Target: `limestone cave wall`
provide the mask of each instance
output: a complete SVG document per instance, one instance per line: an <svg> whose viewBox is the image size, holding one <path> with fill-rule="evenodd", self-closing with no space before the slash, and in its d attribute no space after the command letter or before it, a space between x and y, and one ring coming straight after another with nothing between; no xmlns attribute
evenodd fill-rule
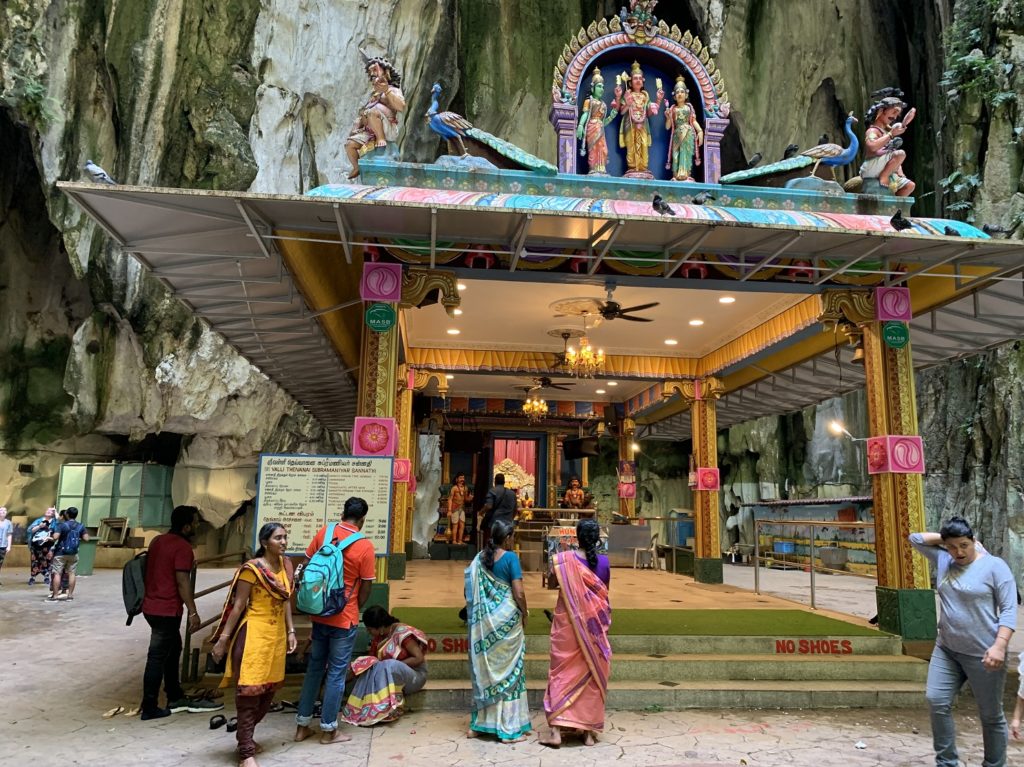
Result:
<svg viewBox="0 0 1024 767"><path fill-rule="evenodd" d="M569 36L591 20L616 13L621 2L606 0L388 0L361 2L261 0L110 2L103 0L9 0L0 9L0 189L0 502L33 509L51 500L61 461L158 456L149 447L162 436L160 456L198 469L248 466L260 450L339 449L341 436L327 433L291 399L196 321L130 258L124 255L55 188L56 180L81 178L81 164L92 158L122 183L292 193L344 177L343 142L366 87L358 49L390 55L404 74L409 107L398 142L403 159L429 161L439 145L422 121L433 80L444 86L443 101L481 127L553 160L554 135L546 121L551 67ZM846 111L862 114L872 89L899 83L922 114L908 143L921 197L917 210L991 221L1021 231L1024 9L1018 0L832 0L779 5L758 0L690 0L658 5L658 15L706 39L724 74L731 94L733 122L723 147L726 172L759 150L770 159L791 141L807 146L822 132L834 133ZM736 457L736 471L757 482L756 464L770 465L767 426L751 426L737 444L760 458ZM809 482L843 456L831 454L802 475L788 457L764 482ZM785 418L783 434L804 435L817 428L806 416ZM964 441L949 446L949 465L970 460L952 451L977 447ZM978 432L992 435L991 412L979 412ZM993 513L997 492L978 504L979 513ZM933 488L930 497L952 497L958 490ZM224 513L238 498L224 498Z"/></svg>

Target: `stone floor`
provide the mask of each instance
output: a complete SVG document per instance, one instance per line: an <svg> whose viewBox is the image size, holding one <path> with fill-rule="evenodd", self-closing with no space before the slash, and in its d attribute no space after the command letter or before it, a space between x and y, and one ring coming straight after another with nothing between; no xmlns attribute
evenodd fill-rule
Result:
<svg viewBox="0 0 1024 767"><path fill-rule="evenodd" d="M4 568L0 576L0 644L3 660L0 673L0 765L154 765L229 765L234 763L233 738L222 729L209 731L205 715L180 714L150 723L120 715L103 720L102 713L116 706L136 707L149 632L143 621L126 628L120 596L120 572L106 570L80 580L78 597L71 603L44 604L42 586L27 587L25 570ZM277 765L528 765L535 767L606 764L704 767L708 765L748 765L806 767L823 765L921 767L934 764L925 711L864 710L814 711L668 711L610 712L603 741L591 749L574 742L554 752L531 741L509 746L463 737L468 717L445 713L413 712L392 725L352 732L353 742L337 746L290 742L294 723L288 714L270 714L256 734L267 750L259 762L266 767ZM982 760L978 721L967 705L957 713L966 764L977 765ZM220 597L214 595L199 601L204 618L218 610ZM223 581L226 571L201 572L199 587ZM1024 763L1024 743L1011 745L1010 764ZM543 716L535 712L534 726L542 725ZM234 713L230 694L225 715Z"/></svg>

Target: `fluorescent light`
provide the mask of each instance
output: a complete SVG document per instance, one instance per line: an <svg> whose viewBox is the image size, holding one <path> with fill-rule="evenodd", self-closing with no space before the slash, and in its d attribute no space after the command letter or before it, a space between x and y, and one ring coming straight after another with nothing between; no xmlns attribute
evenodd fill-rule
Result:
<svg viewBox="0 0 1024 767"><path fill-rule="evenodd" d="M605 394L607 390L603 389L597 389L595 393L598 394Z"/></svg>
<svg viewBox="0 0 1024 767"><path fill-rule="evenodd" d="M618 382L612 381L608 381L607 380L606 385L611 387L619 385L618 384Z"/></svg>
<svg viewBox="0 0 1024 767"><path fill-rule="evenodd" d="M844 429L842 423L837 420L832 420L828 425L829 430L834 434L838 436L843 433Z"/></svg>
<svg viewBox="0 0 1024 767"><path fill-rule="evenodd" d="M457 283L457 288L459 291L463 291L467 288L466 284L459 282L461 283Z"/></svg>
<svg viewBox="0 0 1024 767"><path fill-rule="evenodd" d="M704 321L700 319L693 319L689 321L689 325L694 326L700 326L704 324Z"/></svg>
<svg viewBox="0 0 1024 767"><path fill-rule="evenodd" d="M459 335L461 331L455 328L451 328L446 331L448 335Z"/></svg>
<svg viewBox="0 0 1024 767"><path fill-rule="evenodd" d="M735 302L736 298L732 296L723 296L718 299L720 304L731 304Z"/></svg>
<svg viewBox="0 0 1024 767"><path fill-rule="evenodd" d="M454 375L452 374L446 374L445 377L447 380L451 380L454 379Z"/></svg>
<svg viewBox="0 0 1024 767"><path fill-rule="evenodd" d="M463 314L463 310L459 308L455 308L453 312L454 316L459 316Z"/></svg>
<svg viewBox="0 0 1024 767"><path fill-rule="evenodd" d="M669 338L671 339L666 339L664 340L664 344L670 346L674 346L678 344L678 341L675 339L673 339Z"/></svg>

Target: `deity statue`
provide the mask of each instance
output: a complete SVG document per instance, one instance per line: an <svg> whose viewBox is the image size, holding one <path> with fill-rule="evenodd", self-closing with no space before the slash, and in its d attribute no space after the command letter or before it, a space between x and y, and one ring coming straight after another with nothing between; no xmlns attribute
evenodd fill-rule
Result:
<svg viewBox="0 0 1024 767"><path fill-rule="evenodd" d="M913 191L916 184L905 176L902 165L906 157L906 152L900 148L903 140L899 138L916 115L916 109L911 108L900 122L900 116L908 105L895 96L887 96L870 107L866 116L865 146L867 158L860 168L860 175L863 180L876 179L881 186L897 196L909 196Z"/></svg>
<svg viewBox="0 0 1024 767"><path fill-rule="evenodd" d="M656 115L665 94L661 87L660 80L656 81L658 89L653 102L644 87L644 75L638 62L634 61L628 78L624 73L618 76L611 107L622 115L619 134L619 146L626 149L626 157L627 171L624 177L647 178L654 178L649 169L649 149L651 145L651 132L648 120L650 116ZM624 93L621 83L628 79L628 90Z"/></svg>
<svg viewBox="0 0 1024 767"><path fill-rule="evenodd" d="M604 129L615 117L615 113L610 113L602 99L604 90L604 81L599 69L595 68L592 72L590 97L584 102L577 130L577 138L581 140L580 154L588 157L589 175L605 175L608 156L608 149Z"/></svg>
<svg viewBox="0 0 1024 767"><path fill-rule="evenodd" d="M405 98L401 90L401 75L385 57L365 57L366 61L365 70L370 82L371 92L365 104L361 109L345 144L345 150L352 167L348 178L353 179L360 174L358 158L377 148L383 148L397 139L398 114L406 109Z"/></svg>
<svg viewBox="0 0 1024 767"><path fill-rule="evenodd" d="M694 108L687 102L688 92L683 76L678 75L673 92L675 104L670 106L668 101L664 101L665 109L665 126L672 134L665 168L672 171L672 179L678 181L694 181L691 175L693 164L700 165L700 149L704 139L703 131L697 120Z"/></svg>

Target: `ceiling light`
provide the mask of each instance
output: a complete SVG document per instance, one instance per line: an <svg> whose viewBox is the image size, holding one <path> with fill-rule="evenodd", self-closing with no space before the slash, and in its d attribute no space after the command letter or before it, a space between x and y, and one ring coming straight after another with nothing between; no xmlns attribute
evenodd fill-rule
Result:
<svg viewBox="0 0 1024 767"><path fill-rule="evenodd" d="M457 283L457 288L460 292L461 291L465 290L467 287L465 283Z"/></svg>
<svg viewBox="0 0 1024 767"><path fill-rule="evenodd" d="M693 319L689 321L689 325L694 326L700 326L704 324L704 321L700 319Z"/></svg>
<svg viewBox="0 0 1024 767"><path fill-rule="evenodd" d="M631 447L632 451L636 452L640 451L640 447L639 443L635 442L631 442Z"/></svg>
<svg viewBox="0 0 1024 767"><path fill-rule="evenodd" d="M723 296L718 299L720 304L731 304L736 301L735 297L731 296Z"/></svg>
<svg viewBox="0 0 1024 767"><path fill-rule="evenodd" d="M617 386L618 384L618 382L612 381L607 381L606 384L608 386Z"/></svg>
<svg viewBox="0 0 1024 767"><path fill-rule="evenodd" d="M454 375L452 374L446 374L445 377L447 380L451 380L454 379Z"/></svg>
<svg viewBox="0 0 1024 767"><path fill-rule="evenodd" d="M528 422L535 423L548 414L549 410L546 401L537 397L530 395L523 404L522 409L527 418Z"/></svg>
<svg viewBox="0 0 1024 767"><path fill-rule="evenodd" d="M597 389L595 393L598 394L605 394L607 390L603 389Z"/></svg>
<svg viewBox="0 0 1024 767"><path fill-rule="evenodd" d="M678 341L675 339L673 339L669 338L671 339L666 339L664 340L664 344L670 346L674 346L678 344Z"/></svg>
<svg viewBox="0 0 1024 767"><path fill-rule="evenodd" d="M459 308L455 308L453 312L454 316L459 316L463 314L463 310Z"/></svg>
<svg viewBox="0 0 1024 767"><path fill-rule="evenodd" d="M461 331L455 328L451 328L447 330L447 334L452 335L459 335Z"/></svg>

